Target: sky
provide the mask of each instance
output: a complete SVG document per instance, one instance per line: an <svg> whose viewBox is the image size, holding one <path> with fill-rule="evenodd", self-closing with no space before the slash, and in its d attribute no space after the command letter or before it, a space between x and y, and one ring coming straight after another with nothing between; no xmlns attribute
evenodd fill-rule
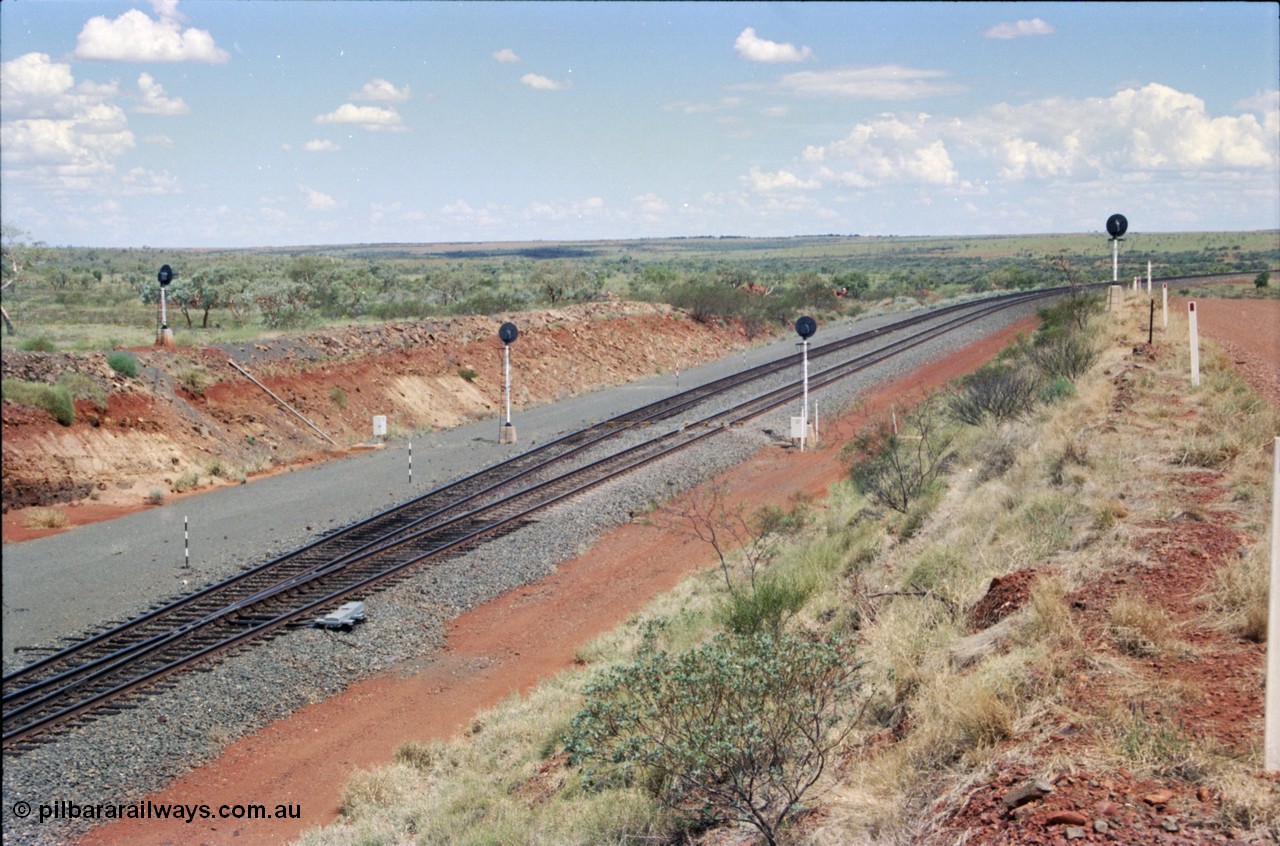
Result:
<svg viewBox="0 0 1280 846"><path fill-rule="evenodd" d="M1274 3L727 3L377 2L6 0L0 4L0 222L50 246L241 247L717 236L868 235L972 235L1102 231L1110 214L1126 214L1131 232L1280 229L1280 6Z"/></svg>

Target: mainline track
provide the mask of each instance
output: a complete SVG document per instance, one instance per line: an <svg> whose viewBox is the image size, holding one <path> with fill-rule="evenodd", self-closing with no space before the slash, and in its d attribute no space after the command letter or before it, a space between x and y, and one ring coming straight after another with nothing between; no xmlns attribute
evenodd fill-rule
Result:
<svg viewBox="0 0 1280 846"><path fill-rule="evenodd" d="M132 706L137 691L162 685L165 676L310 620L339 601L362 596L403 578L424 562L468 550L489 538L524 526L539 511L797 399L802 387L794 379L742 399L741 394L794 371L800 360L800 352L681 392L564 436L434 490L155 609L26 666L3 678L3 745L17 751L56 737L55 728ZM810 390L815 390L998 311L1065 292L1062 288L1012 294L945 307L810 349ZM852 356L853 351L880 342L868 351Z"/></svg>

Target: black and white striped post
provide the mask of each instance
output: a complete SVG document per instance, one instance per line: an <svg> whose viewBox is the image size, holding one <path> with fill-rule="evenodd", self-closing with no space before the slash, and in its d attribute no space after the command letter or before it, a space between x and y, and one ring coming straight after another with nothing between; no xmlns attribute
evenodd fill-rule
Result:
<svg viewBox="0 0 1280 846"><path fill-rule="evenodd" d="M413 480L413 469L412 446L412 441L408 441L408 481L410 486L412 486Z"/></svg>
<svg viewBox="0 0 1280 846"><path fill-rule="evenodd" d="M190 569L189 540L188 517L184 516L184 569Z"/></svg>

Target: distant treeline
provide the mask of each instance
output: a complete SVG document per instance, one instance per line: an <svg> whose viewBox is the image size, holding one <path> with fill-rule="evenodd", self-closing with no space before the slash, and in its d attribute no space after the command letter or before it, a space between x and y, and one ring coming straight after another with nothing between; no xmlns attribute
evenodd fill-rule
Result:
<svg viewBox="0 0 1280 846"><path fill-rule="evenodd" d="M4 302L48 303L68 310L157 303L160 290L155 273L163 263L171 265L177 276L165 291L172 324L206 328L212 323L273 329L296 328L337 319L403 320L453 314L505 314L565 303L621 298L670 302L702 319L737 317L758 325L791 320L801 311L829 314L855 312L866 302L905 296L918 298L1088 282L1111 278L1111 250L1105 235L1026 236L1003 238L861 238L831 235L791 239L661 239L642 241L451 245L366 245L259 250L177 250L50 247L30 243L8 226L3 247ZM1280 232L1161 234L1131 238L1121 246L1122 278L1144 273L1149 259L1157 276L1259 270L1280 264Z"/></svg>

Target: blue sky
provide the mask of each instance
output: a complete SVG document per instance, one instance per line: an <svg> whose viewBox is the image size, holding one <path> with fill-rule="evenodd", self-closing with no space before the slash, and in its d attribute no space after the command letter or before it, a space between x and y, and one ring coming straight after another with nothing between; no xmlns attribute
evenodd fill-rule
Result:
<svg viewBox="0 0 1280 846"><path fill-rule="evenodd" d="M5 224L53 245L185 247L279 246L332 243L575 240L706 235L952 235L1100 231L1111 212L1125 213L1133 232L1280 228L1280 24L1275 3L708 3L176 2L129 3L8 0L0 4L0 213Z"/></svg>

